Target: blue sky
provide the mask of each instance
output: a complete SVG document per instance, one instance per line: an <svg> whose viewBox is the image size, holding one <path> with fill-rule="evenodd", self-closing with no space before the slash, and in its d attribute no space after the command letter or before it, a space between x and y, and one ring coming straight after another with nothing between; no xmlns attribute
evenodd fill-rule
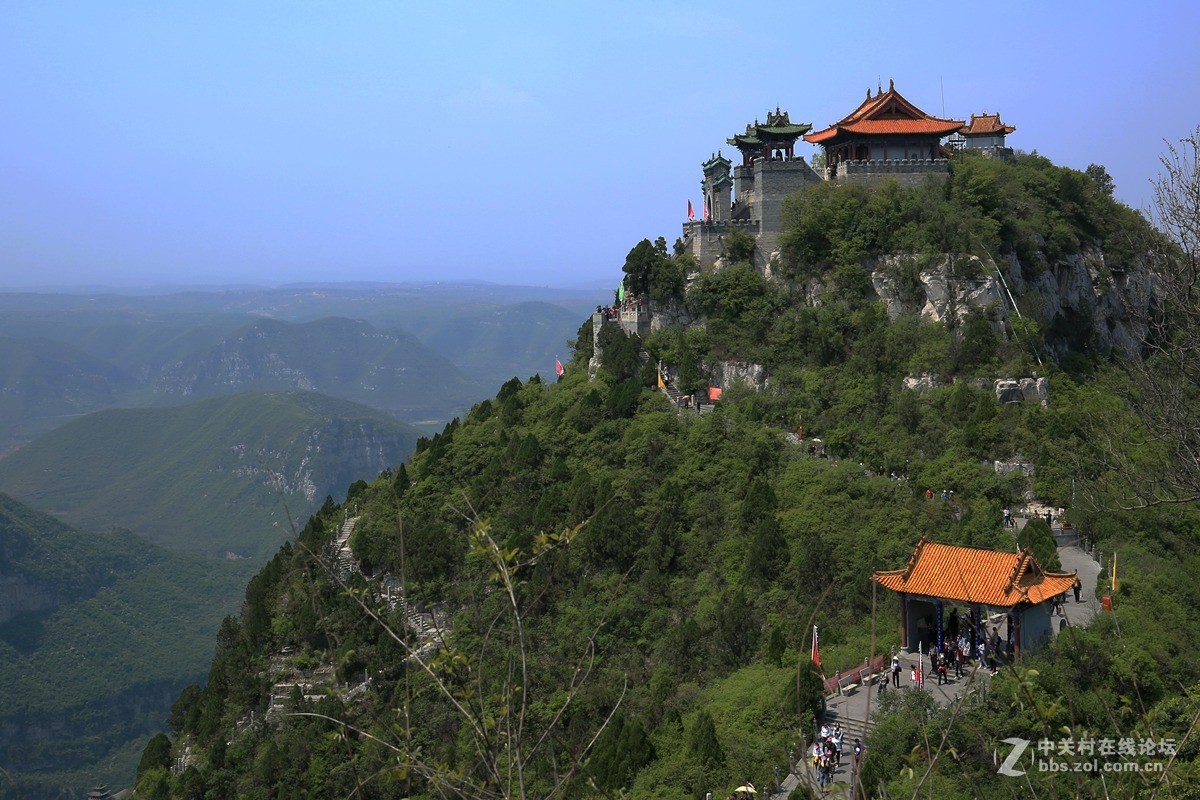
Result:
<svg viewBox="0 0 1200 800"><path fill-rule="evenodd" d="M614 280L629 248L643 237L678 237L688 198L699 203L699 164L749 121L778 106L820 128L854 109L868 87L889 82L931 114L962 118L986 110L1019 127L1009 143L1079 169L1093 162L1107 165L1123 201L1145 207L1164 139L1187 136L1200 122L1200 62L1193 39L1200 26L1200 3L1024 2L905 8L905 4L705 3L105 2L6 2L0 11L0 287L481 279L495 282L566 286Z"/></svg>

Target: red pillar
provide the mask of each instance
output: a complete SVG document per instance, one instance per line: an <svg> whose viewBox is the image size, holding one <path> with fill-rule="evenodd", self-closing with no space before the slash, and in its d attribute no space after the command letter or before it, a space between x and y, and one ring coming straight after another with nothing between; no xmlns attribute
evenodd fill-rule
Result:
<svg viewBox="0 0 1200 800"><path fill-rule="evenodd" d="M901 617L901 649L908 650L907 620L907 595L904 593L899 593Z"/></svg>

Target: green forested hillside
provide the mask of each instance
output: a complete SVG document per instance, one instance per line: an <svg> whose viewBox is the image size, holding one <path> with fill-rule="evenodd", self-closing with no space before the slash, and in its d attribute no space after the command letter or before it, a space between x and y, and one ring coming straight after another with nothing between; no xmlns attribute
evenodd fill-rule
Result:
<svg viewBox="0 0 1200 800"><path fill-rule="evenodd" d="M90 596L124 572L142 565L144 561L132 538L122 532L85 535L50 516L36 511L0 493L0 575L8 585L21 588L13 591L0 608L0 624L30 609L56 606L68 601Z"/></svg>
<svg viewBox="0 0 1200 800"><path fill-rule="evenodd" d="M521 695L529 701L526 748L549 726L561 758L580 752L610 713L616 715L567 793L587 796L624 787L632 798L722 792L785 763L787 746L811 722L811 698L797 704L796 681L810 687L803 659L809 622L820 624L826 672L860 663L871 649L870 571L903 563L920 534L946 542L1015 549L1015 539L998 525L999 511L1016 489L994 481L980 465L955 476L956 507L925 500L903 482L865 473L856 463L813 458L762 424L751 396L702 417L681 416L654 392L609 377L590 385L581 375L554 386L509 383L498 396L424 446L399 478L382 478L354 499L360 513L354 549L370 565L405 572L410 597L444 603L455 612L449 648L430 665L470 715L464 717L442 704L427 673L403 663L404 647L389 638L383 622L403 631L400 616L366 617L357 590L372 609L370 582L347 594L317 557L343 517L332 507L309 522L298 550L286 549L252 584L241 621L226 628L205 691L193 697L179 737L201 755L172 791L212 790L219 796L325 796L353 791L381 797L436 794L431 776L466 784L503 752L477 752L467 730L471 714L502 727ZM1124 576L1119 601L1126 626L1118 649L1111 620L1025 665L1042 672L1005 675L972 712L964 734L992 741L1070 722L1099 726L1129 697L1122 724L1137 732L1153 718L1156 734L1183 738L1196 702L1168 687L1195 687L1199 675L1189 654L1200 633L1195 621L1199 598L1177 559L1200 565L1194 541L1195 515L1081 516L1103 548L1122 547ZM375 677L370 692L287 706L330 716L336 723L303 716L235 734L227 748L219 743L250 708L265 713L270 686L290 669L266 668L290 649L282 664L329 663L347 689L364 673ZM922 743L915 710L903 708L871 763L874 775L904 791L903 757ZM954 796L994 774L990 749L977 748L947 770L939 796ZM529 678L517 682L516 633L504 602L495 552L513 569L528 655ZM524 775L535 795L544 796L560 778L552 761L535 758ZM897 644L894 601L881 600L875 651ZM352 733L354 759L342 757L341 722L386 742L384 746ZM917 411L929 428L946 427L938 401L920 401ZM584 683L565 720L552 722L573 678ZM149 764L143 778L147 790L163 779ZM928 708L919 711L937 729L947 721ZM413 766L393 769L394 746ZM483 521L497 552L470 520ZM516 793L502 773L497 790ZM540 532L565 532L557 545ZM1074 411L1056 415L1069 428ZM1056 697L1073 696L1070 713ZM1190 760L1174 766L1185 777Z"/></svg>
<svg viewBox="0 0 1200 800"><path fill-rule="evenodd" d="M272 552L291 535L288 512L302 520L328 493L339 493L355 478L372 475L405 457L416 438L412 429L380 412L350 402L303 392L268 392L233 395L171 408L110 410L89 415L49 433L0 461L0 490L79 526L101 530L123 526L169 548L206 555L232 554L259 559Z"/></svg>
<svg viewBox="0 0 1200 800"><path fill-rule="evenodd" d="M793 203L824 202L832 220L827 243L797 219L786 242L786 278L769 279L735 260L682 288L686 264L656 248L643 283L702 316L705 325L659 332L644 343L604 326L602 368L588 381L593 326L583 325L564 381L513 380L418 448L409 463L321 509L250 584L241 616L224 624L207 684L181 694L173 739L152 742L139 769L139 794L154 797L686 797L723 796L788 764L788 748L810 735L821 688L807 658L811 625L821 625L822 664L829 675L897 644L895 599L871 594L871 572L902 565L921 535L940 542L1017 550L1016 535L1000 526L1002 508L1033 498L1070 508L1067 518L1104 552L1121 551L1121 584L1084 587L1112 593L1117 613L1065 634L956 708L939 709L912 692L884 707L869 737L862 775L870 797L1186 797L1200 782L1192 729L1200 709L1200 600L1193 577L1200 564L1200 515L1192 502L1122 512L1120 484L1153 479L1171 454L1144 433L1125 402L1137 385L1092 338L1021 322L998 326L985 308L932 323L911 312L892 317L872 293L864 261L898 245L871 229L880 211L898 211L906 248L1016 259L1031 277L1085 251L1112 247L1115 262L1131 271L1156 237L1139 217L1115 204L1094 178L1032 158L1009 164L962 160L943 187L818 187ZM1019 787L996 770L1006 737L1172 739L1182 745L1165 773L1062 776L1029 772ZM731 359L765 364L771 379L760 392L735 386L711 413L682 412L653 387L659 377L637 355L642 347L676 368L685 391L708 384L705 364ZM991 380L1034 372L1050 379L1050 404L999 402ZM433 638L385 601L396 592L447 615L443 635ZM358 516L350 543L363 572L333 566L331 543L347 516ZM992 461L1019 456L1034 463L1033 479L999 475ZM820 458L786 435L800 425L834 457ZM917 388L904 379L928 372L940 380ZM954 491L953 500L926 499L925 489ZM170 771L172 755L187 751L186 769Z"/></svg>
<svg viewBox="0 0 1200 800"><path fill-rule="evenodd" d="M74 529L0 494L0 583L5 589L0 610L0 685L4 685L4 701L0 710L0 768L11 771L23 797L58 797L60 787L82 787L105 779L117 784L127 780L138 758L132 747L162 728L174 695L204 671L221 617L235 608L238 589L253 571L250 563L198 559L171 553L152 546L128 532L89 533Z"/></svg>

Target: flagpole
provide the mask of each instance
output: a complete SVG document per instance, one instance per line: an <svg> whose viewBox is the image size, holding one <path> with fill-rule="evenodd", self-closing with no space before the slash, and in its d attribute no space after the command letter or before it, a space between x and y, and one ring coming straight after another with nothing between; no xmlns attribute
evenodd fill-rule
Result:
<svg viewBox="0 0 1200 800"><path fill-rule="evenodd" d="M914 688L923 688L923 679L924 675L923 660L923 642L919 642L918 646L919 656L918 671L916 684Z"/></svg>

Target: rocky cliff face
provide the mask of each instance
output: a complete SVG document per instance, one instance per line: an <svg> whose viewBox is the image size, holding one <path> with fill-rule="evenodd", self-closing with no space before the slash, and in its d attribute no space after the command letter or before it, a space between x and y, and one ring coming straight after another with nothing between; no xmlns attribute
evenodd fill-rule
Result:
<svg viewBox="0 0 1200 800"><path fill-rule="evenodd" d="M355 480L376 475L402 461L411 450L411 440L407 433L384 431L377 425L349 420L329 419L321 429L313 432L308 452L313 456L320 455L319 461L323 466L315 475L312 470L312 459L306 457L305 462L297 470L296 477L310 502L316 502L326 493L337 494Z"/></svg>
<svg viewBox="0 0 1200 800"><path fill-rule="evenodd" d="M1062 260L1042 273L1031 273L1013 256L1008 263L1006 277L1023 313L1036 315L1051 333L1050 343L1061 351L1072 338L1083 337L1077 344L1089 344L1103 351L1114 351L1127 355L1138 354L1146 337L1148 311L1156 301L1157 282L1147 269L1112 270L1106 265L1103 252L1089 250ZM1058 336L1054 335L1056 328L1064 328Z"/></svg>
<svg viewBox="0 0 1200 800"><path fill-rule="evenodd" d="M1138 353L1145 338L1147 312L1156 298L1154 278L1147 270L1109 270L1102 252L1093 248L1060 260L1043 271L1029 270L1014 256L998 265L972 257L945 258L916 272L920 281L904 285L899 276L912 269L911 256L891 255L868 264L873 289L892 317L915 312L932 321L943 321L953 317L962 318L974 308L990 309L999 331L1007 319L1021 314L1038 322L1047 335L1048 347L1058 355L1073 347L1131 355Z"/></svg>
<svg viewBox="0 0 1200 800"><path fill-rule="evenodd" d="M727 391L739 382L759 392L767 388L769 380L765 367L759 364L744 362L716 362L710 364L705 362L702 366L703 370L711 376L712 385Z"/></svg>

